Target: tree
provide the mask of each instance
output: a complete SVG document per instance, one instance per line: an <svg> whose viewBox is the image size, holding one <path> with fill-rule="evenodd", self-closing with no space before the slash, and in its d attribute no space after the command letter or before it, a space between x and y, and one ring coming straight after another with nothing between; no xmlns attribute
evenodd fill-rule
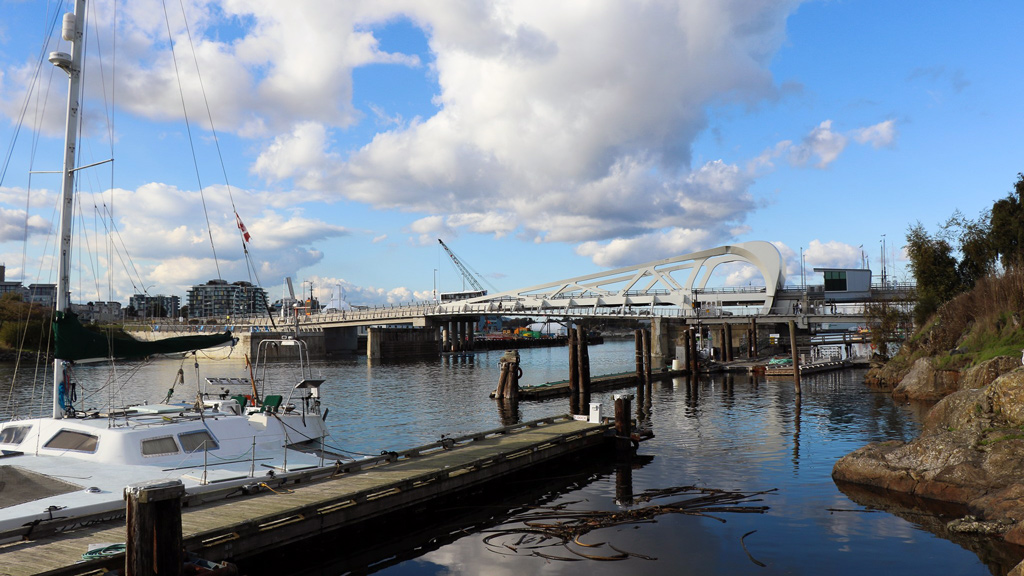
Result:
<svg viewBox="0 0 1024 576"><path fill-rule="evenodd" d="M970 289L982 278L994 270L997 258L991 238L991 212L986 210L982 212L976 220L967 219L958 209L942 227L943 232L941 237L948 242L958 245L961 258L956 267L958 276L963 289Z"/></svg>
<svg viewBox="0 0 1024 576"><path fill-rule="evenodd" d="M957 270L957 261L952 255L952 247L946 240L929 235L920 222L908 229L907 237L907 251L909 256L911 270L916 280L918 296L918 302L914 312L915 320L920 326L943 304L964 289Z"/></svg>
<svg viewBox="0 0 1024 576"><path fill-rule="evenodd" d="M1014 186L1014 190L1004 198L995 202L991 212L991 231L989 236L995 253L1000 257L1003 267L1008 268L1020 264L1024 253L1024 174L1018 173L1018 178Z"/></svg>

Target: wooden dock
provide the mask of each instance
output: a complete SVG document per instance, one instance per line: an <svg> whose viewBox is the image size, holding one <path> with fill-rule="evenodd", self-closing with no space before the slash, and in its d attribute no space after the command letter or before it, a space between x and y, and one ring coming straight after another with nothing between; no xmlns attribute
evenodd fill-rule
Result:
<svg viewBox="0 0 1024 576"><path fill-rule="evenodd" d="M256 495L240 495L219 501L185 505L181 513L184 549L210 561L238 560L311 538L335 529L356 527L362 522L415 507L557 459L587 449L606 445L614 430L610 423L592 424L561 415L474 434L347 465L339 465L338 471L325 480L296 481L277 485L268 480L269 487ZM0 573L12 576L43 574L53 576L96 574L124 566L124 555L82 562L82 555L93 545L125 542L125 523L123 517L115 520L89 519L69 519L36 528L29 540L0 545Z"/></svg>
<svg viewBox="0 0 1024 576"><path fill-rule="evenodd" d="M800 374L803 375L835 370L844 369L852 365L849 361L834 361L829 362L806 364L799 365ZM774 376L791 377L794 375L793 366L791 364L779 367L765 367L765 376Z"/></svg>
<svg viewBox="0 0 1024 576"><path fill-rule="evenodd" d="M541 400L550 398L569 397L569 382L565 380L536 385L520 387L518 394L519 400ZM596 377L591 380L591 391L599 391L614 390L633 387L637 386L637 376L635 372L629 372ZM652 373L652 381L659 381L685 375L687 371L676 371L668 370L666 371ZM494 397L493 391L490 397Z"/></svg>

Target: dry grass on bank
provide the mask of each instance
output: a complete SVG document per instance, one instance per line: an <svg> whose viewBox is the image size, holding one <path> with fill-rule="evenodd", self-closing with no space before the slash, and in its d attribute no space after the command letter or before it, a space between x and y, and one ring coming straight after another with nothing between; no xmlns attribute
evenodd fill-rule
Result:
<svg viewBox="0 0 1024 576"><path fill-rule="evenodd" d="M1024 269L1015 268L998 275L990 275L984 278L969 292L960 295L940 308L907 342L894 360L908 367L919 358L929 356L936 360L936 367L942 369L961 369L998 356L1019 356L1024 346Z"/></svg>

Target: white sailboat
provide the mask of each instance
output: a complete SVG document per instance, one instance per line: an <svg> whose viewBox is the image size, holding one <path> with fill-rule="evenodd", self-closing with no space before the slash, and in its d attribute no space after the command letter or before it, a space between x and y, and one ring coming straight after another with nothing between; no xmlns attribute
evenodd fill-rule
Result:
<svg viewBox="0 0 1024 576"><path fill-rule="evenodd" d="M68 74L69 83L60 226L61 236L56 305L53 401L51 417L0 422L0 542L25 537L35 527L68 519L85 519L124 512L123 489L130 484L149 481L181 480L191 498L226 496L286 481L290 475L329 474L339 456L322 451L328 432L320 412L319 386L324 381L311 377L308 361L299 363L302 371L285 399L280 394L259 399L259 386L266 382L266 346L298 346L300 359L307 358L301 340L264 341L257 355L255 376L235 379L207 379L214 386L243 385L239 395L206 395L199 391L195 403L166 403L88 411L75 410L69 402L66 388L70 383L68 367L86 358L132 358L223 345L232 334L177 338L153 342L116 340L83 329L70 309L70 261L77 130L85 0L76 0L74 13L65 15L63 37L72 45L72 54L52 53L49 60ZM254 396L259 405L248 406Z"/></svg>

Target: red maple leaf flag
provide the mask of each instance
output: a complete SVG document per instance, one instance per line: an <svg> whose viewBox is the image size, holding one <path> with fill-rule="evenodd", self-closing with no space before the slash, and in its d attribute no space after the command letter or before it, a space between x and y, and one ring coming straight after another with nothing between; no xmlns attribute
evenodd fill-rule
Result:
<svg viewBox="0 0 1024 576"><path fill-rule="evenodd" d="M243 236L245 242L249 242L251 237L237 212L235 214L238 228L242 232Z"/></svg>

